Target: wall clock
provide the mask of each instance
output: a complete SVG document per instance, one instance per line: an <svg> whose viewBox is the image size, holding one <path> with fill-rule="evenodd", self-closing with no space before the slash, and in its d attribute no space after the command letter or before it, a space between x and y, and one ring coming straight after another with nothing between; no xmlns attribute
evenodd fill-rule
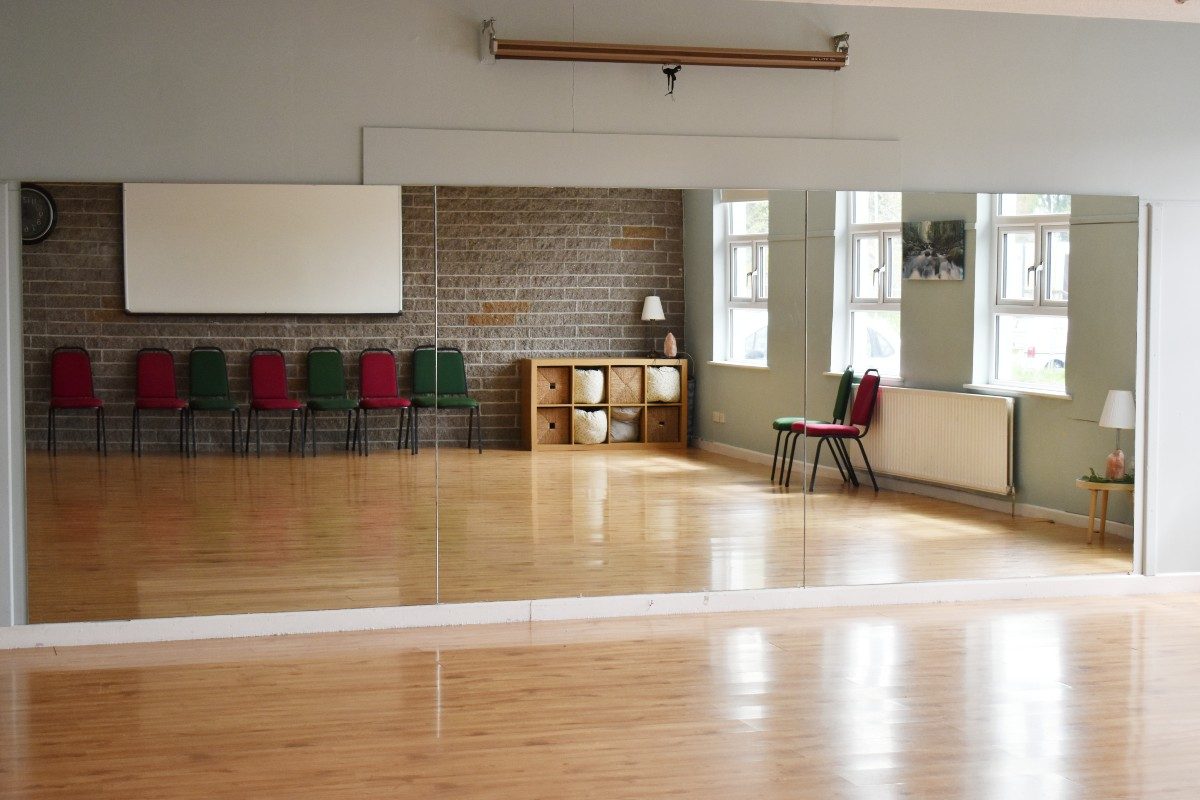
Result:
<svg viewBox="0 0 1200 800"><path fill-rule="evenodd" d="M22 239L23 243L30 244L41 242L52 233L58 220L55 202L47 190L37 184L25 183L21 187L21 205Z"/></svg>

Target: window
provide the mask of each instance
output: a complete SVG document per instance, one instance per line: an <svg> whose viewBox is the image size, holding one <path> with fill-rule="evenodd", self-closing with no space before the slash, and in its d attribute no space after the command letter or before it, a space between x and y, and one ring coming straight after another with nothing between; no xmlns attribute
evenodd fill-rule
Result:
<svg viewBox="0 0 1200 800"><path fill-rule="evenodd" d="M994 198L994 257L991 284L990 355L989 382L998 385L1064 393L1068 323L1071 195L1001 194Z"/></svg>
<svg viewBox="0 0 1200 800"><path fill-rule="evenodd" d="M765 365L767 360L769 261L769 202L764 199L729 202L723 202L725 235L724 281L725 285L724 319L726 360L739 363Z"/></svg>
<svg viewBox="0 0 1200 800"><path fill-rule="evenodd" d="M844 238L846 250L844 257L846 280L846 313L840 316L844 345L843 360L831 364L832 371L840 371L848 360L858 373L873 367L885 376L896 377L900 376L901 316L901 194L897 192L855 192L845 193L843 210L838 219L846 219Z"/></svg>

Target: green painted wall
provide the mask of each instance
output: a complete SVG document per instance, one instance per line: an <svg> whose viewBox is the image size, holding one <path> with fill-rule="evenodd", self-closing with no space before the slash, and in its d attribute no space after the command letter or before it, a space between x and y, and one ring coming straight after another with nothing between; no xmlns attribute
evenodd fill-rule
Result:
<svg viewBox="0 0 1200 800"><path fill-rule="evenodd" d="M832 406L838 378L829 376L833 311L836 194L815 191L807 197L806 253L793 253L794 211L804 200L790 197L780 210L781 240L775 243L776 195L772 195L772 286L769 369L751 370L711 364L713 288L712 261L712 192L686 192L684 204L685 276L688 340L700 364L698 434L704 439L770 454L775 443L769 420L787 414L827 415ZM1073 197L1067 388L1069 400L1020 395L1016 401L1016 467L1019 502L1086 514L1087 494L1073 487L1074 478L1092 466L1101 471L1115 433L1096 424L1108 390L1134 388L1136 351L1137 199L1078 196ZM977 197L972 193L907 193L904 197L904 220L963 219L967 224L967 279L961 282L905 282L902 300L902 369L905 386L960 392L972 381L975 334L976 231ZM1110 519L1129 523L1132 516L1129 498L1113 496ZM1132 459L1133 432L1121 433L1127 457ZM711 423L712 411L725 411L726 425Z"/></svg>

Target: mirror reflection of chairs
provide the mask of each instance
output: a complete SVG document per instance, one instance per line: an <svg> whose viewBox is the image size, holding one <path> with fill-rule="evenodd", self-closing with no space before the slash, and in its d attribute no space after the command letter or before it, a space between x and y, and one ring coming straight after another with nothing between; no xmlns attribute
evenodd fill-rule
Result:
<svg viewBox="0 0 1200 800"><path fill-rule="evenodd" d="M810 493L814 489L822 448L827 444L844 483L849 482L858 487L860 483L847 446L846 441L854 441L857 445L875 491L879 489L878 484L862 441L870 429L877 403L880 380L878 369L867 369L863 375L856 391L848 422L837 421L828 423L800 420L792 424L793 441L785 476L780 476L785 487L789 486L796 448L800 438L818 438L809 485Z"/></svg>
<svg viewBox="0 0 1200 800"><path fill-rule="evenodd" d="M135 359L136 378L130 432L131 452L140 457L143 452L143 414L148 411L178 412L178 450L185 456L197 455L197 418L206 413L229 414L230 452L248 454L253 433L256 454L261 455L262 414L285 412L289 414L288 452L294 452L297 414L300 418L300 452L316 455L318 414L346 413L343 449L369 455L369 420L383 412L398 412L396 448L419 451L418 408L467 410L467 447L482 453L481 403L470 395L464 355L459 348L422 346L412 351L413 396L401 394L396 352L384 347L368 347L359 354L359 397L351 396L342 352L334 346L315 346L306 355L306 398L300 401L289 392L286 357L279 348L257 348L249 354L249 405L244 432L241 426L241 410L232 393L226 354L220 347L199 344L188 353L188 393L179 397L173 352L161 347L140 348ZM96 451L108 453L104 401L95 394L91 356L85 348L65 345L52 351L47 426L47 452L58 454L58 413L65 410L87 410L96 414Z"/></svg>

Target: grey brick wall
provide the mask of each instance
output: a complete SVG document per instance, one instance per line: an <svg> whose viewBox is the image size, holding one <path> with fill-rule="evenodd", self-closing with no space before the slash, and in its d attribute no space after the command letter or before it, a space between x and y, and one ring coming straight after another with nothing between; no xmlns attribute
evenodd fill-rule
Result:
<svg viewBox="0 0 1200 800"><path fill-rule="evenodd" d="M516 361L521 357L584 354L638 355L647 347L639 315L642 298L656 288L663 298L669 322L653 331L658 338L668 328L681 336L683 315L681 192L661 190L438 188L438 275L434 275L433 192L430 187L408 187L403 190L404 275L405 310L402 315L295 315L229 316L131 315L123 311L121 192L119 184L45 184L57 201L61 221L50 239L24 248L24 323L28 446L44 448L50 353L58 345L85 345L93 355L97 393L107 401L110 450L128 448L136 350L142 347L165 347L175 352L180 393L187 392L186 355L193 346L210 343L226 350L235 397L246 400L249 352L256 347L279 347L286 354L292 391L303 397L305 352L312 346L331 345L343 349L351 391L357 391L356 353L369 346L390 346L399 356L402 390L409 386L409 351L435 338L435 304L440 341L465 350L472 391L484 404L484 433L488 445L513 446L518 441ZM83 447L92 442L90 418L77 412L59 416L60 447ZM170 415L156 414L142 418L146 448L173 448L176 428ZM210 415L197 428L201 449L217 450L228 446L226 421ZM447 412L438 423L439 437L449 445L465 442L465 419ZM279 447L286 424L284 416L264 426L264 446ZM327 418L320 435L324 445L341 441L338 426ZM377 425L375 440L388 435Z"/></svg>

